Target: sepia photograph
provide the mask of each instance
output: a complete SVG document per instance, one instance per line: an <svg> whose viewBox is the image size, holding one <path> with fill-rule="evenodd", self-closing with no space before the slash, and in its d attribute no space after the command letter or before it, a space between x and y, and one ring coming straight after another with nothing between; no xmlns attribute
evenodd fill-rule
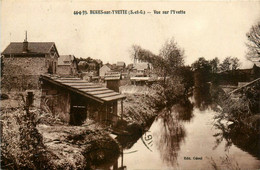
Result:
<svg viewBox="0 0 260 170"><path fill-rule="evenodd" d="M44 170L71 169L88 170L252 170L260 169L260 0L237 1L233 0L211 1L156 1L150 0L138 1L50 0L0 0L1 21L0 28L1 77L0 84L0 145L0 169L6 170L23 169Z"/></svg>

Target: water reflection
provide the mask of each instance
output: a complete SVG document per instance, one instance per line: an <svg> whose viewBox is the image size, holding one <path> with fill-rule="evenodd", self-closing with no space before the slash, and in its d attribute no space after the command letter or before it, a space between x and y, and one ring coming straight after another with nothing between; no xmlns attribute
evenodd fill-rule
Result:
<svg viewBox="0 0 260 170"><path fill-rule="evenodd" d="M158 116L155 121L151 120L147 127L141 129L134 126L132 130L133 134L129 136L119 136L116 138L124 149L124 152L128 152L130 148L135 150L139 149L139 153L131 153L137 156L130 157L138 160L140 159L146 163L144 167L150 162L149 156L144 158L141 154L145 153L140 151L140 147L144 147L143 144L138 142L142 136L149 128L154 121L153 127L156 127L156 132L153 133L154 148L156 148L155 154L160 155L159 161L163 161L163 165L167 165L167 167L175 167L179 164L183 166L183 161L178 158L184 155L185 150L182 150L184 145L189 144L187 148L191 150L191 153L197 154L198 149L191 149L190 146L194 146L192 141L198 142L196 146L200 144L205 144L205 148L202 153L213 157L220 166L222 162L218 162L219 157L227 152L233 144L235 145L259 159L259 137L253 133L248 131L245 129L237 128L231 125L228 126L219 122L214 122L218 133L212 132L211 131L212 125L205 125L208 120L204 118L210 117L210 121L213 122L213 116L206 116L210 114L212 115L217 113L211 110L213 103L210 97L210 84L208 84L202 88L194 88L194 100L192 104L189 100L181 100L180 103L176 104L170 109L164 109ZM206 134L199 134L199 138L195 135L188 134L191 130L189 126L191 123L193 128L198 128ZM116 163L114 167L118 167L118 164L124 165L122 162L122 155ZM256 161L247 156L243 159L249 160L253 163L257 163ZM126 161L124 163L127 165L137 167ZM214 145L214 139L215 141L215 152L214 154L212 148ZM225 151L223 148L223 141L225 141ZM234 151L237 153L241 155L242 151ZM192 164L187 166L188 168L192 168ZM194 112L194 107L198 108ZM205 167L205 165L201 165L200 167ZM214 138L211 136L215 133ZM189 140L188 136L192 136ZM222 144L222 147L217 148ZM247 165L245 162L243 166ZM236 159L240 160L237 156ZM208 113L206 114L200 114L202 113ZM137 145L133 145L137 142ZM194 121L190 121L194 119Z"/></svg>
<svg viewBox="0 0 260 170"><path fill-rule="evenodd" d="M213 125L219 130L219 133L213 134L216 139L216 143L215 148L219 146L221 142L225 142L225 150L229 150L233 143L235 145L244 151L250 154L260 160L260 142L259 137L256 132L254 132L247 127L245 126L237 126L233 124L229 125L227 125L222 122L217 122Z"/></svg>
<svg viewBox="0 0 260 170"><path fill-rule="evenodd" d="M200 109L200 111L204 111L204 110L208 109L212 102L211 100L210 91L209 93L210 89L210 84L208 83L204 83L206 84L203 84L199 87L195 87L193 91L193 93L195 101L194 100L195 107Z"/></svg>
<svg viewBox="0 0 260 170"><path fill-rule="evenodd" d="M183 121L188 122L194 117L193 110L194 105L192 104L190 100L186 99L181 102L175 105L171 108L171 112L174 112L176 117L179 121Z"/></svg>
<svg viewBox="0 0 260 170"><path fill-rule="evenodd" d="M161 157L166 164L172 166L176 164L178 162L176 162L180 148L180 144L183 142L186 135L186 133L182 123L177 119L177 115L172 113L172 112L167 110L163 112L165 113L161 113L159 117L161 126L160 133L161 134L157 134L159 137L157 141L155 141L158 149L160 151Z"/></svg>

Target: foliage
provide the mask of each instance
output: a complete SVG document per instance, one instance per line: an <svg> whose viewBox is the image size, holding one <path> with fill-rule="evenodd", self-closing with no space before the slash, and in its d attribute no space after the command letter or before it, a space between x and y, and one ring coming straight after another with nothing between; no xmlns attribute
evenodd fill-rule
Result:
<svg viewBox="0 0 260 170"><path fill-rule="evenodd" d="M136 45L132 45L129 51L130 53L130 58L134 60L138 59L140 50L145 50L140 47L142 46Z"/></svg>
<svg viewBox="0 0 260 170"><path fill-rule="evenodd" d="M76 58L77 63L81 62L79 61L84 61L86 62L85 65L81 66L78 67L82 70L91 71L89 70L94 70L99 71L99 70L103 64L101 60L97 59L94 59L90 57L86 58L83 58L79 57L81 58ZM90 64L90 63L94 63L95 67L93 68Z"/></svg>
<svg viewBox="0 0 260 170"><path fill-rule="evenodd" d="M203 57L201 57L191 65L193 69L193 70L197 71L195 70L202 70L206 72L208 72L212 69L211 68L210 62Z"/></svg>
<svg viewBox="0 0 260 170"><path fill-rule="evenodd" d="M203 88L201 87L205 86L205 83L209 81L210 81L210 77L211 67L210 62L203 57L201 57L196 61L191 65L191 66L194 71L194 86L196 87L198 87Z"/></svg>
<svg viewBox="0 0 260 170"><path fill-rule="evenodd" d="M169 41L166 41L162 48L161 48L159 56L163 58L165 62L164 63L164 71L167 76L174 76L178 68L184 66L184 50L179 48L178 45L173 38Z"/></svg>
<svg viewBox="0 0 260 170"><path fill-rule="evenodd" d="M220 62L218 58L216 56L215 58L209 61L209 63L211 66L211 73L217 73L219 70L219 64Z"/></svg>
<svg viewBox="0 0 260 170"><path fill-rule="evenodd" d="M87 166L92 167L103 161L108 163L108 158L114 157L113 158L117 159L119 154L119 148L118 143L109 136L102 127L97 127L98 125L85 124L82 126L69 126L61 123L59 119L53 116L48 108L41 109L33 107L29 109L24 107L24 98L22 103L18 97L14 99L19 101L20 105L16 108L5 108L5 110L1 110L1 168L6 169L84 169Z"/></svg>
<svg viewBox="0 0 260 170"><path fill-rule="evenodd" d="M240 64L239 60L238 58L229 56L230 57L226 57L220 65L220 70L224 72L225 71L235 70L239 68Z"/></svg>
<svg viewBox="0 0 260 170"><path fill-rule="evenodd" d="M176 75L177 75L182 78L181 84L182 83L185 89L185 94L188 94L194 85L194 75L191 67L187 66L183 66L182 68L181 66L179 70L178 68Z"/></svg>
<svg viewBox="0 0 260 170"><path fill-rule="evenodd" d="M167 108L171 108L173 105L178 103L181 99L186 98L187 98L184 85L182 84L182 80L180 77L176 76L166 80L165 84L156 84L152 85L152 90L153 88L156 92L153 103L155 103L155 106L156 110L160 110L166 107Z"/></svg>
<svg viewBox="0 0 260 170"><path fill-rule="evenodd" d="M26 111L21 108L17 108L12 114L7 112L2 113L1 118L2 125L1 146L1 163L3 168L14 169L53 169L53 164L49 161L52 159L52 155L45 147L43 143L43 139L41 135L36 128L37 121L35 113Z"/></svg>
<svg viewBox="0 0 260 170"><path fill-rule="evenodd" d="M131 55L132 58L142 61L151 63L156 73L160 76L164 76L165 79L168 76L173 77L178 69L183 66L184 66L184 50L180 48L173 38L169 41L166 41L164 45L162 47L160 51L159 55L154 55L151 51L144 49L139 46L135 45L132 46Z"/></svg>
<svg viewBox="0 0 260 170"><path fill-rule="evenodd" d="M254 24L246 35L248 39L248 41L247 45L248 49L247 56L249 59L252 58L257 57L255 58L260 58L260 21L258 21L255 25Z"/></svg>
<svg viewBox="0 0 260 170"><path fill-rule="evenodd" d="M253 85L243 89L239 94L236 94L238 99L234 99L233 96L224 96L218 100L218 104L222 107L222 112L218 115L216 117L217 121L226 120L233 122L236 127L241 128L245 126L253 132L254 131L257 135L259 132L259 123L254 123L254 120L249 120L254 117L260 113L260 106L259 102L260 92L260 84L258 81L257 83Z"/></svg>

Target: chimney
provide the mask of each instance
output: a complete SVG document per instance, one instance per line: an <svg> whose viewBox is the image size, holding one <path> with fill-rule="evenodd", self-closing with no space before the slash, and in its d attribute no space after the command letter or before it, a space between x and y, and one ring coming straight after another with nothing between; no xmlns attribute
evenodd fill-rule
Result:
<svg viewBox="0 0 260 170"><path fill-rule="evenodd" d="M106 86L107 88L113 90L117 92L119 92L120 83L121 75L119 74L113 74L105 76Z"/></svg>
<svg viewBox="0 0 260 170"><path fill-rule="evenodd" d="M29 51L28 48L27 34L27 30L26 32L25 39L23 43L23 53L27 53Z"/></svg>

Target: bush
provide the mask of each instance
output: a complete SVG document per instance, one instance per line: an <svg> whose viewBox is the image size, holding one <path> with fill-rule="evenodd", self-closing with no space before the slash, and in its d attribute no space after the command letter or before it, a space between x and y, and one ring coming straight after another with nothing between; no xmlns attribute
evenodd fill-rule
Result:
<svg viewBox="0 0 260 170"><path fill-rule="evenodd" d="M1 118L2 125L1 146L1 164L3 168L12 169L46 169L52 168L50 161L52 156L51 153L46 150L44 145L42 136L36 128L36 121L34 113L27 112L21 108L19 108L12 113L8 112L2 113Z"/></svg>
<svg viewBox="0 0 260 170"><path fill-rule="evenodd" d="M154 101L153 102L155 106L156 110L160 110L166 107L169 108L170 108L175 104L176 104L182 99L187 97L186 91L183 84L182 85L182 80L180 77L176 76L174 77L172 77L166 80L165 84L156 84L152 86L152 89L156 91L156 95L153 97Z"/></svg>

